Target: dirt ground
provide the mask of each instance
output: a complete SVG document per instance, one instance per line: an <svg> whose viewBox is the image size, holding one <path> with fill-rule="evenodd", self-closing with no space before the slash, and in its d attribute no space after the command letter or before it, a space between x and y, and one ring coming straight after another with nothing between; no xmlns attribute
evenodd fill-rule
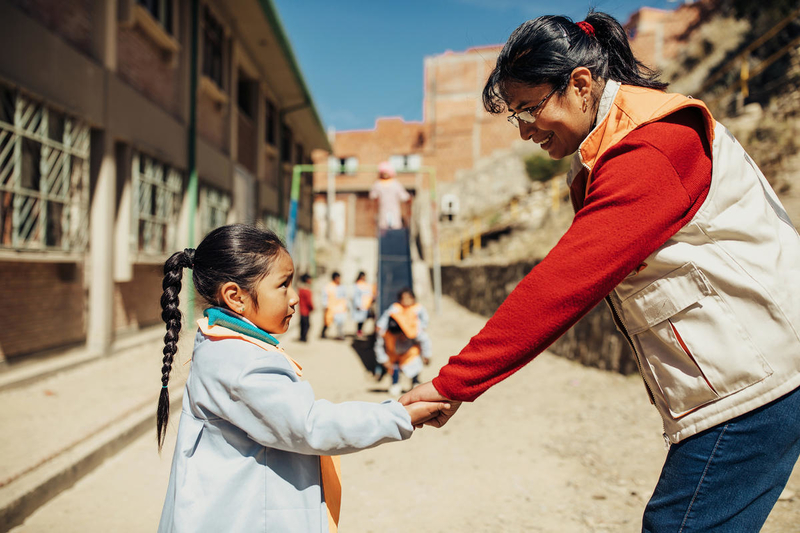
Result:
<svg viewBox="0 0 800 533"><path fill-rule="evenodd" d="M444 429L419 429L408 442L390 444L342 458L344 489L340 531L357 533L458 532L639 532L641 513L656 482L665 453L660 420L637 376L626 377L585 367L545 353L525 368L462 409ZM57 531L65 533L110 531L121 532L155 531L164 497L176 427L171 427L162 457L158 457L152 433L145 436L32 515L15 533ZM358 400L381 401L388 397L386 381L376 385L350 343L316 339L306 346L296 342L291 331L284 340L287 349L304 367L304 378L313 384L317 396L336 401ZM432 378L449 354L455 354L486 321L445 299L441 316L434 316L431 330L436 358L423 377ZM800 469L796 469L788 488L799 496L778 502L763 532L784 533L800 531ZM318 331L319 317L312 324L312 331Z"/></svg>

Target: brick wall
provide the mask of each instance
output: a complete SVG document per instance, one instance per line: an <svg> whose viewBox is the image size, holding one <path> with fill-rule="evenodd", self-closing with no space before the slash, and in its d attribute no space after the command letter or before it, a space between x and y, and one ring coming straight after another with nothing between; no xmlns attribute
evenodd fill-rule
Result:
<svg viewBox="0 0 800 533"><path fill-rule="evenodd" d="M407 122L399 118L378 118L375 129L337 132L334 143L334 156L338 158L357 157L360 166L377 166L380 162L388 160L391 155L422 154L422 165L428 165L427 145L429 135L427 126L418 122ZM362 172L352 175L337 175L337 189L343 188L349 190L368 190L377 177L375 172ZM327 189L327 171L314 172L314 189L318 191ZM315 164L327 164L327 152L317 151L311 155ZM400 175L398 179L408 187L414 187L414 177Z"/></svg>
<svg viewBox="0 0 800 533"><path fill-rule="evenodd" d="M222 152L227 154L229 150L227 144L228 139L227 128L229 124L227 106L219 104L202 91L198 91L197 106L197 124L198 134L211 145L217 148Z"/></svg>
<svg viewBox="0 0 800 533"><path fill-rule="evenodd" d="M437 180L447 182L455 180L458 170L473 168L477 160L490 155L498 149L508 149L519 136L517 131L506 122L504 117L489 115L483 108L481 93L490 73L493 68L502 45L496 45L470 49L464 52L449 52L425 59L425 122L430 128L430 143L425 163L437 168Z"/></svg>
<svg viewBox="0 0 800 533"><path fill-rule="evenodd" d="M83 264L37 263L9 262L1 261L0 266L0 279L4 280L0 286L0 322L3 326L0 330L0 360L84 341L86 336L86 290L84 286Z"/></svg>
<svg viewBox="0 0 800 533"><path fill-rule="evenodd" d="M114 331L132 330L159 323L161 319L160 299L162 294L163 265L148 265L136 264L134 268L132 281L123 283L116 283L114 289ZM186 271L184 271L184 284L186 279Z"/></svg>
<svg viewBox="0 0 800 533"><path fill-rule="evenodd" d="M137 27L119 27L118 36L118 75L124 80L158 105L175 116L180 116L180 111L178 92L178 68L152 40Z"/></svg>
<svg viewBox="0 0 800 533"><path fill-rule="evenodd" d="M677 56L686 42L689 30L714 9L716 0L703 0L690 4L684 4L673 10L669 11L648 7L644 7L632 15L629 21L624 25L629 36L632 50L637 58L648 66L655 68L661 68Z"/></svg>
<svg viewBox="0 0 800 533"><path fill-rule="evenodd" d="M92 8L93 0L11 0L11 3L19 8L30 17L36 20L52 32L60 36L87 55L91 55L91 46Z"/></svg>

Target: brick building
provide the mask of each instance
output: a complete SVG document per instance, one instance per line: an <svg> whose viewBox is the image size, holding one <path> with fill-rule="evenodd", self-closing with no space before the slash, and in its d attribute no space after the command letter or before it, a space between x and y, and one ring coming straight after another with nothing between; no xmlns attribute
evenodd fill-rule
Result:
<svg viewBox="0 0 800 533"><path fill-rule="evenodd" d="M272 3L255 0L0 0L0 165L0 320L8 326L0 329L0 363L29 353L85 343L90 351L105 353L115 336L160 322L162 264L170 253L197 242L212 228L231 222L259 223L284 232L293 164L308 163L313 149L329 149L327 137ZM296 257L301 269L311 261L311 174L302 178Z"/></svg>
<svg viewBox="0 0 800 533"><path fill-rule="evenodd" d="M678 56L692 28L696 26L715 9L716 0L701 0L696 2L687 2L672 10L665 10L648 7L643 7L633 14L624 26L630 40L632 50L637 58L650 67L660 69Z"/></svg>
<svg viewBox="0 0 800 533"><path fill-rule="evenodd" d="M507 123L505 116L494 116L484 111L481 93L489 74L493 68L502 45L472 48L462 52L448 52L424 58L424 97L422 122L406 122L399 118L378 118L374 129L336 132L331 141L333 148L332 158L338 169L335 176L332 219L342 225L335 233L342 237L366 237L375 235L375 216L373 203L368 200L368 190L377 177L374 168L380 161L389 160L399 172L398 178L408 190L419 197L429 191L428 174L414 173L421 167L434 168L438 182L453 182L460 170L471 169L477 161L499 149L507 149L519 136L517 131ZM319 170L314 176L317 234L326 234L322 229L327 218L328 192L328 173ZM324 164L330 154L319 153L314 155L316 164ZM372 170L359 173L359 168Z"/></svg>

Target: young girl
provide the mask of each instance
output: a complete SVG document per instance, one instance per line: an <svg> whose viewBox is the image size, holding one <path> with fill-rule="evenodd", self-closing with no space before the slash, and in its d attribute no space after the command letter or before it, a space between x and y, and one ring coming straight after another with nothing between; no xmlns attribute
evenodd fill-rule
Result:
<svg viewBox="0 0 800 533"><path fill-rule="evenodd" d="M168 382L182 321L178 303L183 268L192 268L196 290L211 304L198 324L191 371L187 380L170 479L158 532L263 532L267 531L306 532L337 531L341 491L338 458L329 456L350 453L384 443L410 438L414 426L437 413L444 404L433 403L406 409L394 400L376 404L361 402L334 403L315 399L310 384L300 381L301 366L288 356L272 335L286 332L299 299L292 286L293 262L280 240L271 232L244 225L223 226L209 233L196 250L188 249L174 254L165 262L161 316L167 324L157 420L157 439L160 450L166 433L169 411Z"/></svg>

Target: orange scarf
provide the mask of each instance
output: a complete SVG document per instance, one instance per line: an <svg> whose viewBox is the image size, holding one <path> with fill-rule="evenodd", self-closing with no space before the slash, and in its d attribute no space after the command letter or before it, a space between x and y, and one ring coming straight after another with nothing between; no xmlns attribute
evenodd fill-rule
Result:
<svg viewBox="0 0 800 533"><path fill-rule="evenodd" d="M320 456L320 466L322 487L328 513L329 529L331 533L337 533L341 502L341 473L340 458L336 456ZM281 348L249 336L218 325L209 326L207 317L197 321L200 330L206 337L220 339L240 339L258 346L267 351L278 351L287 359L299 377L302 376L302 367Z"/></svg>

